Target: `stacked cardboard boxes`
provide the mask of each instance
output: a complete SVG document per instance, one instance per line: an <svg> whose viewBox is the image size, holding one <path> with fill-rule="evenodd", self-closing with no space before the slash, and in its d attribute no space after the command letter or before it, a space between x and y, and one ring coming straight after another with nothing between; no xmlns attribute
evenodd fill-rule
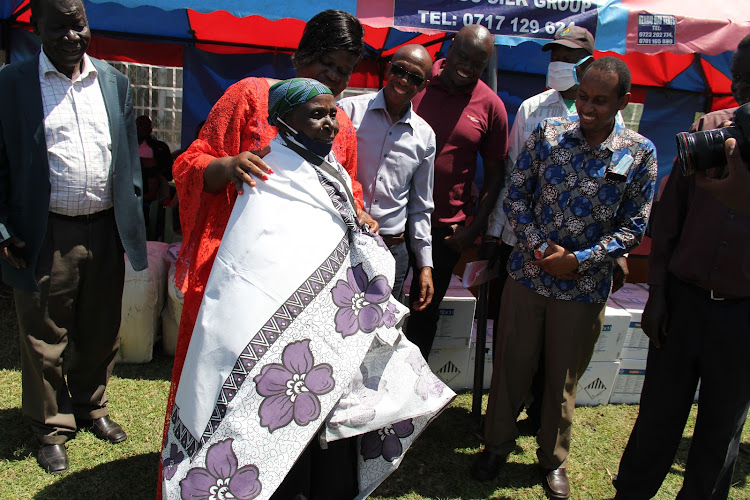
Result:
<svg viewBox="0 0 750 500"><path fill-rule="evenodd" d="M466 289L462 285L458 277L454 275L451 282L447 293L439 307L440 318L428 363L436 375L453 390L462 390L467 387L472 325L474 321L476 298ZM407 304L410 279L404 285Z"/></svg>
<svg viewBox="0 0 750 500"><path fill-rule="evenodd" d="M578 381L576 404L588 406L608 404L620 366L620 353L624 343L631 316L626 310L610 299L607 304L605 311L605 319L589 365Z"/></svg>
<svg viewBox="0 0 750 500"><path fill-rule="evenodd" d="M629 313L631 317L621 354L621 360L616 382L609 402L615 404L639 404L640 396L646 370L646 360L648 353L649 340L641 328L641 321L643 310L648 299L648 290L647 285L626 283L622 288L612 295L611 299L618 304Z"/></svg>

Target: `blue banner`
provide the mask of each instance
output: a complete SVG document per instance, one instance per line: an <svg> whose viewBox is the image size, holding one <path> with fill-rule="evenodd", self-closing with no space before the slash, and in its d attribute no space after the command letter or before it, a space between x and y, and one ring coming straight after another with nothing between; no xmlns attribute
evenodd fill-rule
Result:
<svg viewBox="0 0 750 500"><path fill-rule="evenodd" d="M638 14L638 45L675 45L676 17L672 15L668 15L652 14L643 12Z"/></svg>
<svg viewBox="0 0 750 500"><path fill-rule="evenodd" d="M394 26L399 26L448 31L457 31L467 25L480 24L486 27L495 35L520 37L545 40L552 40L556 31L571 24L585 27L596 37L598 13L598 0L431 0L427 2L423 0L394 0Z"/></svg>

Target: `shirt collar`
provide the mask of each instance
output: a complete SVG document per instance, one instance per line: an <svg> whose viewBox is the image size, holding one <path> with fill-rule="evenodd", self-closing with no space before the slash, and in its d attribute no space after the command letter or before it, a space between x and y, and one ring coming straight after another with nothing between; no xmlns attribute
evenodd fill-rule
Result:
<svg viewBox="0 0 750 500"><path fill-rule="evenodd" d="M58 71L45 53L43 49L40 51L39 64L40 76L46 77L50 73L55 73L69 80L70 80L67 76ZM88 55L84 53L82 69L78 80L82 80L91 75L97 76L98 72Z"/></svg>
<svg viewBox="0 0 750 500"><path fill-rule="evenodd" d="M614 152L623 148L624 147L630 147L634 142L629 136L628 129L616 120L613 129L610 134L600 145L593 149L607 149ZM571 131L588 145L580 127L580 122L577 116L575 118L569 117L570 120L575 122L575 128Z"/></svg>
<svg viewBox="0 0 750 500"><path fill-rule="evenodd" d="M388 113L384 95L384 89L381 89L377 94L372 103L371 109L382 109L386 113ZM404 115L397 123L401 122L406 123L411 125L411 121L413 114L413 105L410 101L408 111Z"/></svg>

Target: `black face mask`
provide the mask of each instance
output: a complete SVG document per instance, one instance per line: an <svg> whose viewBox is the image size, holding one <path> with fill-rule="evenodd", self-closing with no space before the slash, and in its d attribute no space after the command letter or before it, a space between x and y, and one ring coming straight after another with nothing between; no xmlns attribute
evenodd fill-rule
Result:
<svg viewBox="0 0 750 500"><path fill-rule="evenodd" d="M287 130L284 131L285 135L296 142L309 151L323 158L325 158L331 151L332 147L332 143L321 142L313 139L303 132L297 131L287 124L281 119L281 118L277 118L276 121L284 126Z"/></svg>

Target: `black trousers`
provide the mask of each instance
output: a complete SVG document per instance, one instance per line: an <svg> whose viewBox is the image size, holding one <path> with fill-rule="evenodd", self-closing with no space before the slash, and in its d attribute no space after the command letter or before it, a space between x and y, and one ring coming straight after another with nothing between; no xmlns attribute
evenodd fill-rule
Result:
<svg viewBox="0 0 750 500"><path fill-rule="evenodd" d="M448 289L453 271L460 257L460 253L455 252L445 244L444 239L453 234L452 227L432 227L433 282L434 292L432 301L428 307L421 311L416 311L412 309L405 334L409 340L418 346L424 358L427 359L433 343L439 317L439 306ZM412 265L413 276L410 291L410 299L419 295L419 282L415 278L419 270L416 266L416 261L410 254L410 261Z"/></svg>
<svg viewBox="0 0 750 500"><path fill-rule="evenodd" d="M356 497L359 491L358 486L357 459L357 437L343 439L329 443L327 449L321 449L317 433L311 443L307 446L280 485L271 497L271 500L350 500Z"/></svg>
<svg viewBox="0 0 750 500"><path fill-rule="evenodd" d="M719 301L712 300L708 291L671 277L668 292L670 320L667 337L660 349L650 346L639 414L620 464L618 478L613 482L621 499L646 499L656 495L673 462L699 381L700 389L697 420L688 456L684 481L677 499L727 499L743 427L750 403L750 331L750 298Z"/></svg>

